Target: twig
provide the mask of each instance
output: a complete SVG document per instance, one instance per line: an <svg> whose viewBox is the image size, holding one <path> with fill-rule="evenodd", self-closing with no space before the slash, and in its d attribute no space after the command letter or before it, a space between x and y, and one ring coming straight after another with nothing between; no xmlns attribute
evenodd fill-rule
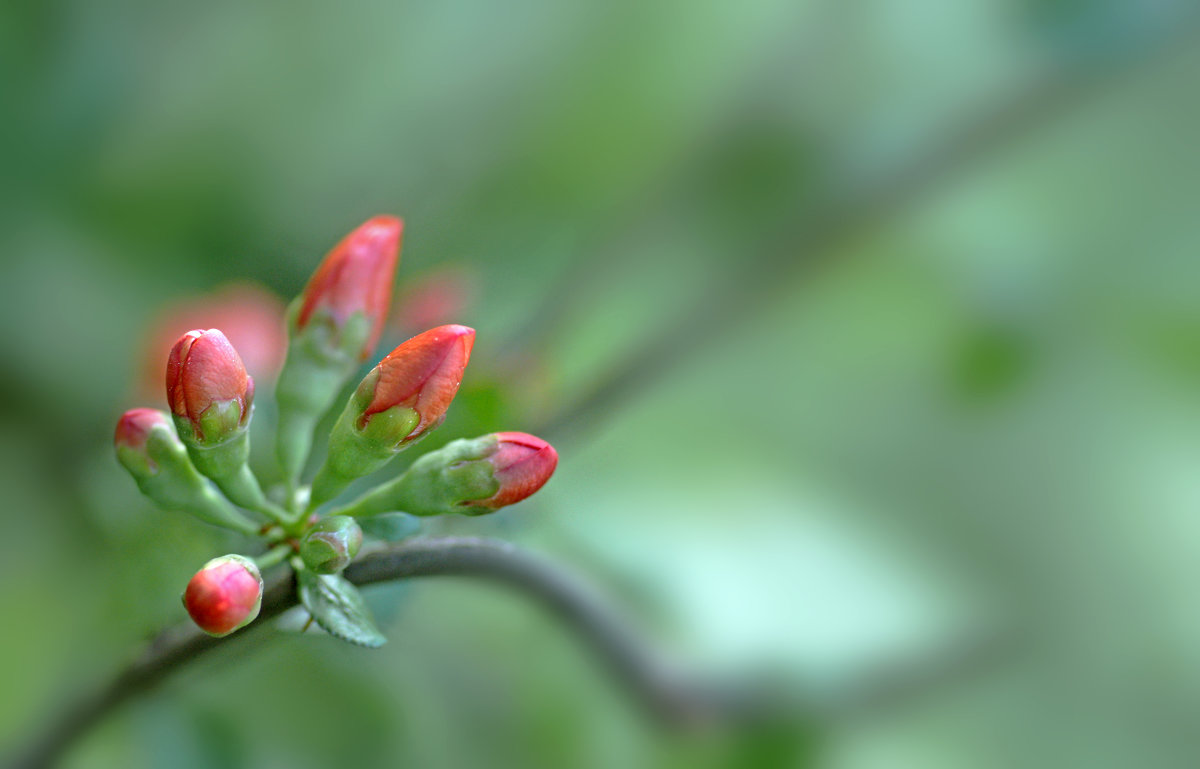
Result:
<svg viewBox="0 0 1200 769"><path fill-rule="evenodd" d="M421 576L454 575L481 577L511 586L531 597L576 631L620 683L650 712L666 725L686 725L709 715L714 703L703 701L630 626L587 587L552 562L500 541L468 538L417 539L367 553L348 567L344 575L358 586ZM248 629L224 640L207 636L189 623L164 630L138 658L107 685L62 712L11 766L22 769L50 767L83 735L124 702L156 685L173 672L211 650L257 632L270 619L297 605L293 572L286 570L270 580L265 589L260 616Z"/></svg>

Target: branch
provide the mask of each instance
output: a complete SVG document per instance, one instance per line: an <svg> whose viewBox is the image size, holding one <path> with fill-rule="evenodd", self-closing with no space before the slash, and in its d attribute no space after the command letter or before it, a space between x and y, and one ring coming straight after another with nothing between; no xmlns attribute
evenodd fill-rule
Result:
<svg viewBox="0 0 1200 769"><path fill-rule="evenodd" d="M693 354L713 348L720 335L737 321L765 306L803 270L818 270L852 245L979 166L1013 148L1023 140L1168 55L1187 50L1200 34L1200 14L1187 12L1161 37L1103 61L1094 59L1060 64L1013 93L996 97L995 101L956 125L946 126L940 139L875 178L796 211L785 231L749 250L750 256L732 260L733 267L701 291L689 308L661 324L658 332L640 343L573 401L538 422L531 431L557 444L581 434ZM534 312L534 321L526 326L528 340L559 326L552 314L572 306L569 285L579 277L569 272L561 289L547 293L546 306Z"/></svg>
<svg viewBox="0 0 1200 769"><path fill-rule="evenodd" d="M467 538L415 539L368 553L345 569L345 577L356 584L363 585L414 577L448 575L485 577L522 591L571 627L633 697L665 725L683 725L696 721L712 709L702 702L631 627L583 584L552 563L501 541ZM165 630L154 639L140 657L105 686L61 713L11 766L32 769L52 766L75 741L126 701L158 684L174 671L194 661L208 651L262 632L268 620L297 605L294 575L290 569L276 575L266 584L259 618L247 630L225 639L212 638L188 623Z"/></svg>

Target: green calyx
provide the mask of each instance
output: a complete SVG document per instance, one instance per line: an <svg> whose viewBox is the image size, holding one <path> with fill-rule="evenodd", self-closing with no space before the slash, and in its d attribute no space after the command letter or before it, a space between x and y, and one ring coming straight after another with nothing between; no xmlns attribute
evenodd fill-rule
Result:
<svg viewBox="0 0 1200 769"><path fill-rule="evenodd" d="M180 437L187 445L208 448L216 447L236 439L245 432L249 423L251 406L244 413L242 403L237 399L215 402L202 412L194 424L186 417L172 415Z"/></svg>
<svg viewBox="0 0 1200 769"><path fill-rule="evenodd" d="M478 438L457 440L420 458L402 475L370 492L339 512L343 515L366 516L398 511L420 516L451 514L477 515L487 513L491 509L465 504L473 501L490 497L499 492L500 484L494 477L494 466L486 460L498 449L498 440L494 434Z"/></svg>
<svg viewBox="0 0 1200 769"><path fill-rule="evenodd" d="M332 574L340 572L357 554L363 541L363 533L357 522L352 518L345 516L329 516L320 520L308 531L300 545L300 557L308 568L317 574Z"/></svg>
<svg viewBox="0 0 1200 769"><path fill-rule="evenodd" d="M370 401L376 372L372 372L357 389L331 431L327 459L313 481L310 510L334 497L354 480L378 469L399 452L413 443L404 441L420 423L420 416L415 410L404 406L397 406L369 416L361 426L362 415Z"/></svg>
<svg viewBox="0 0 1200 769"><path fill-rule="evenodd" d="M363 357L363 349L371 334L372 322L364 310L356 311L340 323L328 308L319 307L312 312L303 329L298 327L299 314L304 302L304 296L296 298L289 306L287 316L289 339L288 357L303 357L328 368L356 366Z"/></svg>
<svg viewBox="0 0 1200 769"><path fill-rule="evenodd" d="M166 423L153 428L147 437L143 451L127 446L118 446L117 460L130 472L142 493L164 509L186 512L210 524L233 529L246 534L256 534L258 528L216 493L200 474L190 460L187 450Z"/></svg>

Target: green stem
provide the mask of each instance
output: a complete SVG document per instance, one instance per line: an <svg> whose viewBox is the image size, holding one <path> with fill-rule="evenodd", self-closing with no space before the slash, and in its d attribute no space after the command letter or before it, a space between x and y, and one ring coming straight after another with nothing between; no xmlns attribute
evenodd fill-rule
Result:
<svg viewBox="0 0 1200 769"><path fill-rule="evenodd" d="M261 513L283 526L291 518L284 509L270 501L262 491L257 479L247 465L242 465L237 471L227 476L214 478L214 482L230 500L241 506Z"/></svg>
<svg viewBox="0 0 1200 769"><path fill-rule="evenodd" d="M253 560L261 572L281 563L293 552L292 545L284 543L276 546L270 550Z"/></svg>
<svg viewBox="0 0 1200 769"><path fill-rule="evenodd" d="M286 480L289 497L293 496L299 486L301 475L311 449L314 431L319 420L319 415L289 410L281 410L278 426L277 443L277 455Z"/></svg>

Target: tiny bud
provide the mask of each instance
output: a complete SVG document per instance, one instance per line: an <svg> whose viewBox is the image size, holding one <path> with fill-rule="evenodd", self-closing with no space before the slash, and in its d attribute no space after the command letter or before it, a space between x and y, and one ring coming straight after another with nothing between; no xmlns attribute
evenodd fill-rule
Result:
<svg viewBox="0 0 1200 769"><path fill-rule="evenodd" d="M354 314L363 314L367 322L365 335L353 351L358 360L366 360L374 349L382 331L390 303L403 226L401 219L389 216L376 216L355 229L330 251L314 273L301 295L299 308L294 321L295 332L301 332L318 319L330 326L335 336L340 338Z"/></svg>
<svg viewBox="0 0 1200 769"><path fill-rule="evenodd" d="M554 472L557 464L557 453L549 444L537 437L523 433L505 432L472 439L460 439L422 457L403 475L371 492L340 512L344 515L366 516L395 511L422 516L457 513L471 515L481 515L522 500L539 490Z"/></svg>
<svg viewBox="0 0 1200 769"><path fill-rule="evenodd" d="M144 494L163 508L187 512L209 523L252 534L256 531L254 525L218 496L199 474L189 458L187 450L177 436L169 418L163 412L153 409L139 408L125 412L116 426L114 442L118 460L129 472Z"/></svg>
<svg viewBox="0 0 1200 769"><path fill-rule="evenodd" d="M155 409L145 408L137 408L125 412L120 419L116 428L114 439L118 460L136 477L146 477L156 474L159 470L157 462L149 454L148 445L151 434L156 428L173 437L173 430L165 414Z"/></svg>
<svg viewBox="0 0 1200 769"><path fill-rule="evenodd" d="M263 584L258 568L251 560L239 555L227 555L208 561L189 581L183 597L184 606L195 623L208 634L219 637L227 635L246 625L256 618L261 607Z"/></svg>
<svg viewBox="0 0 1200 769"><path fill-rule="evenodd" d="M300 556L311 571L320 574L333 574L339 572L346 567L358 552L362 543L363 533L357 521L347 516L334 515L321 519L308 531L300 545Z"/></svg>
<svg viewBox="0 0 1200 769"><path fill-rule="evenodd" d="M446 325L427 331L398 346L364 377L332 430L327 458L312 487L312 505L328 501L353 480L379 468L398 452L430 432L444 420L446 412L460 385L474 342L475 330L459 325Z"/></svg>
<svg viewBox="0 0 1200 769"><path fill-rule="evenodd" d="M166 376L167 398L177 426L185 441L210 446L222 443L241 433L248 423L251 413L254 387L237 352L220 330L192 330L183 335L172 348L168 361Z"/></svg>

